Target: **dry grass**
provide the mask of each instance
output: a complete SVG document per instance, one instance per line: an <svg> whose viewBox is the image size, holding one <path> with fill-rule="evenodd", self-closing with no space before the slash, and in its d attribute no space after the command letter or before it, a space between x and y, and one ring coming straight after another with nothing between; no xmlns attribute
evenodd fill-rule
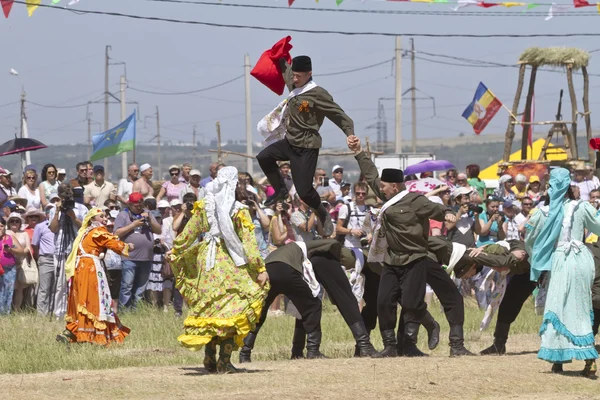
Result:
<svg viewBox="0 0 600 400"><path fill-rule="evenodd" d="M553 47L545 48L532 47L525 50L520 56L519 61L534 66L546 66L563 68L568 64L572 64L573 68L577 70L583 67L587 67L589 62L590 54L584 50L576 48Z"/></svg>
<svg viewBox="0 0 600 400"><path fill-rule="evenodd" d="M426 359L352 359L353 341L350 332L337 312L328 306L323 317L323 352L336 360L287 361L293 328L293 319L289 317L270 318L259 336L253 356L257 362L250 364L248 374L221 376L206 375L201 366L203 354L190 352L178 346L176 339L181 329L182 319L146 308L123 316L122 321L133 329L125 345L107 349L85 345L66 348L54 342L54 335L63 328L63 324L31 315L19 315L0 319L0 368L3 399L47 399L71 397L129 399L200 398L280 398L284 399L343 398L504 398L555 399L596 398L598 391L596 382L577 377L576 372L584 367L580 361L566 367L570 372L561 377L549 374L549 364L537 360L535 353L540 345L537 333L540 318L534 315L531 304L527 304L514 326L508 345L509 356L448 359L447 324L443 323L442 344ZM482 313L470 305L466 317L467 347L476 352L491 344L493 328L481 334L477 329ZM445 321L436 306L431 311L440 322ZM381 348L379 334L375 332L373 340L376 347Z"/></svg>

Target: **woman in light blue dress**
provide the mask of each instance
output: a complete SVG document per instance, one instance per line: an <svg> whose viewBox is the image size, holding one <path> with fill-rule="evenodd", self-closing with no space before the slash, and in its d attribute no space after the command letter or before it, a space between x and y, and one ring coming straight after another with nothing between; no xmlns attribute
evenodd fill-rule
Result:
<svg viewBox="0 0 600 400"><path fill-rule="evenodd" d="M532 215L527 225L526 246L531 258L531 281L538 281L544 270L550 274L544 316L540 330L541 340L541 347L538 353L539 358L553 363L552 372L562 373L563 363L570 363L573 359L586 361L582 375L590 377L596 374L596 360L598 354L594 346L594 336L592 330L593 315L591 290L595 274L595 268L592 254L582 242L585 228L595 233L600 233L600 219L596 218L596 209L587 202L574 200L570 188L570 173L567 169L557 168L550 173L549 206L543 207Z"/></svg>

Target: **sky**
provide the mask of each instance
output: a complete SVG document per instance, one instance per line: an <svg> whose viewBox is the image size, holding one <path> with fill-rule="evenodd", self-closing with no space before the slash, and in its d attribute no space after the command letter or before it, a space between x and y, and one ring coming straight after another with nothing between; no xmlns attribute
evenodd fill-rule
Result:
<svg viewBox="0 0 600 400"><path fill-rule="evenodd" d="M19 130L19 111L19 99L22 81L29 101L48 106L75 106L102 99L104 88L104 54L106 45L113 46L110 54L113 62L125 62L128 82L127 100L139 102L138 142L149 142L156 133L155 108L160 107L162 143L192 142L192 127L197 126L198 140L208 144L215 136L215 121L220 120L223 140L245 140L244 80L240 79L216 89L193 95L165 96L135 92L131 88L163 92L174 92L200 89L226 81L243 74L244 54L248 53L253 64L267 48L285 36L287 32L212 27L80 14L40 7L29 19L23 4L15 4L9 19L1 19L2 55L0 59L0 138L8 140ZM600 33L600 16L559 16L547 22L541 15L529 17L502 16L504 9L490 9L499 16L414 15L327 12L322 9L335 8L335 0L298 0L290 10L285 0L221 1L227 3L279 6L279 10L271 10L170 3L142 0L82 0L72 10L96 10L228 24L237 24L300 29L399 33L475 33L479 34ZM312 57L315 81L328 90L354 121L357 135L375 137L375 131L366 128L376 122L378 98L394 97L395 85L391 62L357 72L330 76L318 76L362 67L393 59L394 55L394 37L291 33L294 55L306 54ZM516 68L474 68L441 64L419 59L416 63L416 86L423 95L435 98L435 114L432 100L417 100L418 138L444 138L473 134L471 126L460 116L470 101L479 82L484 82L509 109L512 104L518 76ZM415 49L419 51L515 65L521 52L528 47L565 46L594 50L600 46L596 37L532 38L429 38L415 37ZM83 143L87 141L86 107L52 108L27 104L30 136L51 144ZM539 72L536 89L536 120L554 120L559 89L567 89L565 74ZM251 85L253 140L262 140L254 128L257 122L283 99L252 78ZM349 10L376 10L449 11L450 6L373 1L347 0L338 8ZM344 133L327 121L321 131L324 147L338 147L344 144ZM591 76L592 126L598 129L600 122L593 113L600 103L599 79ZM411 126L410 100L407 96L403 102L403 138L405 145L410 144ZM506 131L508 114L502 109L482 135ZM110 66L110 89L118 98L119 76L126 72L123 65ZM390 140L394 133L394 101L384 101ZM402 90L410 89L410 61L402 59ZM99 103L90 106L93 121L104 122L104 105ZM120 111L118 103L110 106L110 126L119 123ZM600 74L600 62L594 64L593 52L589 70L590 74ZM581 76L576 76L577 97L581 98ZM21 81L8 73L11 68L18 70ZM317 11L301 11L294 7L315 7ZM549 6L541 6L532 11L547 12ZM92 129L97 132L104 126L95 122ZM403 46L409 46L409 37L403 36ZM456 62L448 59L422 56L429 59ZM473 13L490 11L472 7ZM594 7L583 10L588 14L597 11Z"/></svg>

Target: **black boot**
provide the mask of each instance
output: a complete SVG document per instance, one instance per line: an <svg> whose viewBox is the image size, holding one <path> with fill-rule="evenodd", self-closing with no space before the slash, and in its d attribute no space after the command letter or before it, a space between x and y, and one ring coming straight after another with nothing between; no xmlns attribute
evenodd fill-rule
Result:
<svg viewBox="0 0 600 400"><path fill-rule="evenodd" d="M284 182L282 182L282 189L275 193L270 196L268 196L264 204L265 207L269 207L273 205L278 201L280 200L284 200L288 197L289 193Z"/></svg>
<svg viewBox="0 0 600 400"><path fill-rule="evenodd" d="M293 339L292 343L291 360L300 359L304 359L304 349L306 341L306 333L302 324L301 320L296 320L296 325L294 331Z"/></svg>
<svg viewBox="0 0 600 400"><path fill-rule="evenodd" d="M215 336L205 347L205 357L203 363L205 368L209 373L213 373L217 372L217 357L216 359L217 351L217 344L218 340Z"/></svg>
<svg viewBox="0 0 600 400"><path fill-rule="evenodd" d="M505 347L509 332L510 328L510 324L505 323L497 322L494 334L494 343L489 347L485 349L480 352L481 355L504 355L506 352L506 347Z"/></svg>
<svg viewBox="0 0 600 400"><path fill-rule="evenodd" d="M393 328L388 330L381 331L382 341L383 339L384 349L380 352L376 353L372 355L372 358L380 358L397 357L398 355L396 347L396 338L395 333Z"/></svg>
<svg viewBox="0 0 600 400"><path fill-rule="evenodd" d="M377 352L371 343L370 339L363 321L359 321L350 326L350 329L352 332L356 342L356 346L358 350L358 357L369 357L375 354Z"/></svg>
<svg viewBox="0 0 600 400"><path fill-rule="evenodd" d="M431 314L427 310L425 314L421 321L421 323L428 333L428 349L433 350L439 345L440 326L435 320Z"/></svg>
<svg viewBox="0 0 600 400"><path fill-rule="evenodd" d="M231 355L235 344L233 338L224 338L220 340L220 347L219 358L216 367L217 373L226 374L241 372L231 364Z"/></svg>
<svg viewBox="0 0 600 400"><path fill-rule="evenodd" d="M428 355L420 351L417 347L418 334L420 323L412 322L405 323L404 348L404 356L409 357L423 357Z"/></svg>
<svg viewBox="0 0 600 400"><path fill-rule="evenodd" d="M332 235L334 231L334 227L331 219L331 215L327 211L323 205L324 204L320 204L319 208L315 211L323 227L323 233L324 239Z"/></svg>
<svg viewBox="0 0 600 400"><path fill-rule="evenodd" d="M255 342L257 336L255 332L250 332L244 339L244 346L241 348L239 356L239 363L248 363L252 362L251 357L251 353L253 349Z"/></svg>
<svg viewBox="0 0 600 400"><path fill-rule="evenodd" d="M308 359L327 358L319 351L320 347L322 335L322 332L317 330L307 334L306 348L307 350L306 358Z"/></svg>
<svg viewBox="0 0 600 400"><path fill-rule="evenodd" d="M451 325L450 328L449 340L450 350L450 357L463 356L474 356L474 354L467 350L464 346L464 340L463 325Z"/></svg>

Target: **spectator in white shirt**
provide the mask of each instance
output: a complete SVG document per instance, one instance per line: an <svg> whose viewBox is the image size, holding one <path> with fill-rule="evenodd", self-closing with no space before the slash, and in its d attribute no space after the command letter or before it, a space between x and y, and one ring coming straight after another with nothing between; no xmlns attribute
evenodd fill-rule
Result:
<svg viewBox="0 0 600 400"><path fill-rule="evenodd" d="M573 183L579 188L580 195L580 199L585 201L589 201L589 195L591 191L600 187L600 182L597 177L590 174L591 171L580 169L574 171Z"/></svg>
<svg viewBox="0 0 600 400"><path fill-rule="evenodd" d="M122 208L127 207L128 200L129 196L133 191L133 183L138 179L139 169L137 164L134 163L129 165L128 170L128 175L124 178L119 181L117 192L117 198L121 203Z"/></svg>
<svg viewBox="0 0 600 400"><path fill-rule="evenodd" d="M332 177L329 181L329 185L334 192L337 198L343 197L341 189L344 183L343 179L343 175L344 171L343 167L339 165L335 165L332 170Z"/></svg>
<svg viewBox="0 0 600 400"><path fill-rule="evenodd" d="M510 201L505 201L503 205L503 211L505 218L503 225L503 229L506 234L505 240L521 240L521 235L519 231L519 225L515 218L517 214L518 210L514 204Z"/></svg>

